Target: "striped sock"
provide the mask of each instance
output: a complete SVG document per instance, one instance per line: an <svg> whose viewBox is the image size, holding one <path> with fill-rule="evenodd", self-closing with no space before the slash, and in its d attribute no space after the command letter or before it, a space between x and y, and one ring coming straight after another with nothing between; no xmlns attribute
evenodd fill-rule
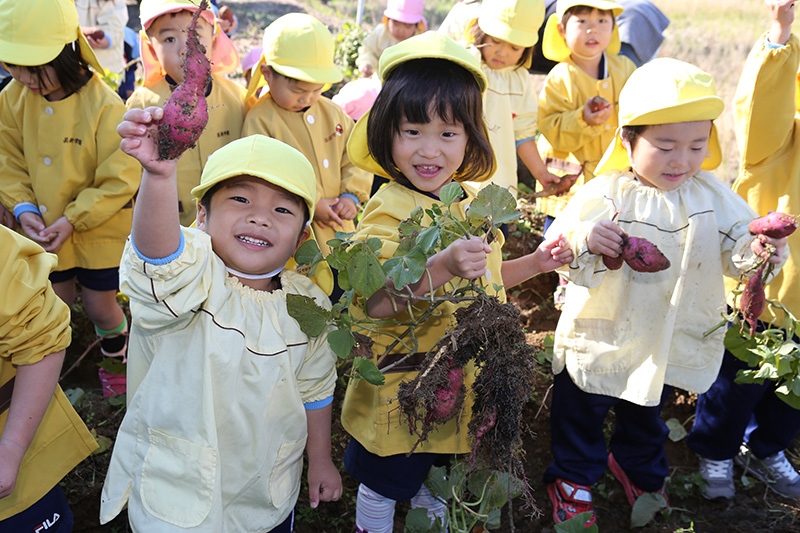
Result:
<svg viewBox="0 0 800 533"><path fill-rule="evenodd" d="M432 495L427 487L423 485L415 496L411 500L411 508L426 508L428 516L431 520L432 525L437 516L443 525L447 525L446 508L445 503Z"/></svg>
<svg viewBox="0 0 800 533"><path fill-rule="evenodd" d="M373 491L361 483L358 489L356 513L356 530L365 533L392 533L394 524L395 501L385 497Z"/></svg>

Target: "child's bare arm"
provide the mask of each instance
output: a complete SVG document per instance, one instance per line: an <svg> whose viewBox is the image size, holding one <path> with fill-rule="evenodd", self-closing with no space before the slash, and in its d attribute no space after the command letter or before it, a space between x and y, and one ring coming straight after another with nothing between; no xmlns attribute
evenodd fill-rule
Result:
<svg viewBox="0 0 800 533"><path fill-rule="evenodd" d="M417 283L407 286L416 297L426 294L440 287L454 278L458 277L470 280L479 278L485 274L487 264L486 255L491 252L491 247L481 239L473 236L468 239L460 239L454 242L445 249L437 253L428 259L426 266L427 271ZM402 302L385 290L381 290L372 295L367 303L367 313L374 318L385 318L393 316L399 312L404 306ZM392 281L388 281L386 286L390 286Z"/></svg>
<svg viewBox="0 0 800 533"><path fill-rule="evenodd" d="M124 116L124 120L118 127L118 132L122 138L121 145L122 151L138 160L144 169L133 215L132 239L138 251L149 258L162 258L173 254L180 246L180 228L176 179L176 160L158 160L157 138L158 134L157 124L163 115L162 108L152 107L145 110L131 109Z"/></svg>
<svg viewBox="0 0 800 533"><path fill-rule="evenodd" d="M769 42L783 45L787 43L791 34L791 27L794 20L794 5L796 0L765 0L769 8L772 22L768 35Z"/></svg>
<svg viewBox="0 0 800 533"><path fill-rule="evenodd" d="M568 241L560 234L555 240L541 242L535 251L522 257L504 261L501 268L504 287L509 288L519 284L539 274L551 271L570 262L575 258Z"/></svg>
<svg viewBox="0 0 800 533"><path fill-rule="evenodd" d="M562 178L549 172L539 152L535 141L532 139L517 146L517 154L536 180L544 187L559 183Z"/></svg>
<svg viewBox="0 0 800 533"><path fill-rule="evenodd" d="M309 503L312 508L316 508L320 501L337 501L342 493L342 483L340 474L331 459L331 427L332 405L318 409L306 411L308 431L308 437L306 447L308 464Z"/></svg>
<svg viewBox="0 0 800 533"><path fill-rule="evenodd" d="M14 489L21 462L33 439L52 397L58 380L65 354L65 349L51 354L34 364L18 366L7 419L0 438L0 499L10 495Z"/></svg>

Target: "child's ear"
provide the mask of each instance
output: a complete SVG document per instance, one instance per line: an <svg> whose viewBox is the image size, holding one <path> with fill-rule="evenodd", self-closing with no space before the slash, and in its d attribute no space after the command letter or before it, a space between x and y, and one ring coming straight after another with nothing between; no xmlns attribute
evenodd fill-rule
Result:
<svg viewBox="0 0 800 533"><path fill-rule="evenodd" d="M566 30L564 26L560 21L557 26L557 29L560 36L565 39Z"/></svg>
<svg viewBox="0 0 800 533"><path fill-rule="evenodd" d="M198 202L196 209L196 228L201 230L206 231L207 212L204 205Z"/></svg>
<svg viewBox="0 0 800 533"><path fill-rule="evenodd" d="M305 226L298 237L298 241L296 246L295 253L296 253L300 246L310 237L311 233L310 226ZM199 210L198 213L199 215Z"/></svg>

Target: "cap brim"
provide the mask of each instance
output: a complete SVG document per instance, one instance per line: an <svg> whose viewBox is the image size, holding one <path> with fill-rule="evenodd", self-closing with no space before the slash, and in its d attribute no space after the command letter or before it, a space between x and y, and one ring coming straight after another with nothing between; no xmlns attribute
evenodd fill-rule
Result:
<svg viewBox="0 0 800 533"><path fill-rule="evenodd" d="M568 47L564 39L560 34L558 30L560 19L557 14L552 14L547 20L541 46L542 54L551 61L560 62L566 61L571 56L571 51ZM618 27L615 23L609 44L605 51L607 54L614 55L620 54L621 44Z"/></svg>
<svg viewBox="0 0 800 533"><path fill-rule="evenodd" d="M367 140L367 124L371 111L367 111L356 123L348 139L346 147L348 157L352 163L361 169L373 174L389 179L393 179L385 169L377 162L369 151Z"/></svg>

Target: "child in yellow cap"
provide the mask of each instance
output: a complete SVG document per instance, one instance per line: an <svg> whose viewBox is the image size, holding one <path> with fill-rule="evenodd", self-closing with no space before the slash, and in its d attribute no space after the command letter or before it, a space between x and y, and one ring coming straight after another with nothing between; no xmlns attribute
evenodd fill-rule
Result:
<svg viewBox="0 0 800 533"><path fill-rule="evenodd" d="M720 165L721 153L714 122L724 107L710 75L677 59L658 58L635 70L621 92L619 104L620 130L598 166L598 177L580 188L545 234L563 234L571 244L575 260L559 272L569 279L564 307L555 332L553 370L555 374L551 418L553 460L544 473L556 523L585 511L593 513L587 523L594 523L591 487L607 469L621 482L631 506L643 492L663 492L663 483L669 471L663 444L669 431L660 416L663 399L673 386L700 394L712 386L722 361L724 329L716 329L726 297L723 276L735 277L752 270L766 258L779 269L787 254L786 240L751 235L747 225L757 214L721 180L708 172ZM611 265L622 253L625 240L642 237L655 245L664 255L641 251L637 257L650 271L634 270L630 264ZM603 432L605 415L612 407L615 412L615 426L607 453ZM767 244L776 246L775 254L769 255Z"/></svg>
<svg viewBox="0 0 800 533"><path fill-rule="evenodd" d="M196 145L181 156L178 165L178 183L179 190L177 206L182 224L191 225L195 219L195 202L190 192L199 182L201 173L209 156L221 147L240 137L245 114L245 88L225 77L238 68L239 58L232 42L216 25L213 10L204 10L197 24L198 34L212 65L212 81L206 92L209 120ZM139 6L142 30L140 34L140 47L144 76L143 85L135 90L126 103L128 109L144 109L151 106L163 106L176 85L183 81L182 59L186 49L187 30L193 14L197 11L199 2L195 0L142 0Z"/></svg>
<svg viewBox="0 0 800 533"><path fill-rule="evenodd" d="M535 139L537 131L537 97L528 71L534 47L538 40L538 30L544 19L545 8L542 0L496 0L481 4L478 18L472 23L471 38L475 52L481 56L481 69L488 79L489 87L484 96L484 109L491 142L497 161L497 170L490 180L483 184L494 183L508 189L515 195L517 191L517 157L523 162L535 178L544 185L557 182L560 178L550 173L540 156Z"/></svg>
<svg viewBox="0 0 800 533"><path fill-rule="evenodd" d="M800 214L800 142L796 134L800 123L800 69L800 39L792 31L796 6L792 0L767 1L771 22L770 28L756 42L747 59L734 98L734 116L738 143L742 156L741 171L732 188L762 216L772 211ZM761 384L740 384L735 382L738 371L749 366L730 352L726 352L719 375L707 393L699 395L695 420L686 442L700 457L700 474L706 482L702 494L707 498L734 499L734 464L747 468L746 474L764 481L767 488L786 498L800 498L800 476L785 454L800 429L800 411L784 402L775 382L767 379ZM797 318L800 314L800 231L789 236L789 256L780 273L765 287L766 299L778 301ZM759 320L758 329L783 329L787 342L800 343L797 332L785 329L789 323L782 312L769 307Z"/></svg>
<svg viewBox="0 0 800 533"><path fill-rule="evenodd" d="M617 109L620 90L636 66L627 57L619 55L620 41L615 19L623 10L622 5L606 0L557 0L556 13L547 18L542 43L542 51L545 57L559 63L548 73L539 97L538 127L542 135L540 142L540 151L561 159L571 159L583 165L583 173L572 188L577 188L594 177L596 167L605 150L613 140L617 125ZM568 194L542 198L539 203L540 210L551 217L556 217L572 195ZM605 100L596 108L590 100L600 96Z"/></svg>
<svg viewBox="0 0 800 533"><path fill-rule="evenodd" d="M425 32L427 28L427 24L423 15L424 5L424 0L388 0L386 9L384 11L382 20L364 39L359 47L356 65L363 77L371 77L377 68L379 59L384 50L412 36Z"/></svg>
<svg viewBox="0 0 800 533"><path fill-rule="evenodd" d="M0 7L0 59L15 79L0 94L0 201L16 217L21 231L48 251L58 255L58 267L49 277L57 294L69 305L74 302L78 283L81 287L82 305L100 338L101 353L124 358L127 324L125 316L117 301L119 258L131 225L133 197L138 187L139 173L135 164L120 151L115 130L125 110L119 98L96 73L103 71L80 28L74 3L70 0L37 0L22 3L11 0L1 0ZM99 372L105 396L124 392L124 375L101 368Z"/></svg>
<svg viewBox="0 0 800 533"><path fill-rule="evenodd" d="M353 126L353 121L340 107L322 94L325 89L342 78L341 71L334 65L334 42L331 33L320 21L309 15L300 13L290 13L277 19L265 29L263 37L263 54L254 72L249 91L252 92L266 80L268 89L247 113L243 130L244 135L259 133L278 139L300 150L310 161L317 177L317 204L315 209L313 230L324 255L330 250L325 243L334 237L336 231L352 232L359 205L368 198L373 177L354 166L346 155L346 143Z"/></svg>
<svg viewBox="0 0 800 533"><path fill-rule="evenodd" d="M15 532L43 530L42 524L48 524L50 531L73 531L73 516L59 482L72 469L97 448L97 444L58 385L58 381L67 347L71 342L70 310L52 289L48 276L56 265L56 257L45 252L38 244L0 225L0 247L4 251L0 263L0 286L4 287L3 307L0 311L0 531Z"/></svg>
<svg viewBox="0 0 800 533"><path fill-rule="evenodd" d="M488 85L477 58L453 40L433 31L412 37L386 50L380 59L378 74L384 85L371 110L358 121L348 145L348 153L356 165L390 180L367 202L355 238L379 238L383 244L381 260L390 259L400 243L398 226L416 208L428 209L439 204L440 189L453 181L483 181L493 173L494 161L483 116L482 95ZM431 466L452 454L464 454L471 449L466 429L471 418L470 405L420 443L396 413L396 400L399 384L416 376L424 354L452 327L456 310L466 304L447 303L416 330L417 350L405 365L385 374L385 384L376 387L364 381L349 383L342 410L342 424L352 437L346 451L345 468L360 482L356 513L356 531L375 533L392 532L395 501L411 500L414 507L427 507L429 516L443 517L444 507L422 484ZM426 261L428 274L409 288L416 296L444 296L465 279L481 279L488 292L505 301L504 283L508 287L572 261L571 251L558 238L543 244L533 253L504 263L501 250L504 240L501 232L490 244L477 237L458 240ZM356 304L349 309L354 315L396 319L370 332L377 364L382 368L410 354L402 343L380 361L376 359L396 339L407 323L428 310L428 300L398 301L387 291L380 290L362 305ZM476 191L467 185L467 195L452 208L462 218ZM475 368L471 365L464 370L467 388L475 379Z"/></svg>
<svg viewBox="0 0 800 533"><path fill-rule="evenodd" d="M208 533L250 531L290 532L294 508L301 486L304 448L307 454L310 507L341 497L341 478L330 457L330 433L336 357L327 343L327 332L310 339L286 310L288 294L310 297L320 306L330 305L326 295L309 279L283 267L308 235L317 191L313 169L301 152L267 136L255 135L235 140L211 155L192 194L198 201L197 229L182 227L174 205L177 200L176 161L157 161L156 122L164 114L160 107L129 111L119 129L122 149L140 162L144 170L130 239L123 254L122 291L130 297L134 329L130 341L130 403L118 433L102 496L101 523L111 521L127 504L129 521L135 531L200 531Z"/></svg>

